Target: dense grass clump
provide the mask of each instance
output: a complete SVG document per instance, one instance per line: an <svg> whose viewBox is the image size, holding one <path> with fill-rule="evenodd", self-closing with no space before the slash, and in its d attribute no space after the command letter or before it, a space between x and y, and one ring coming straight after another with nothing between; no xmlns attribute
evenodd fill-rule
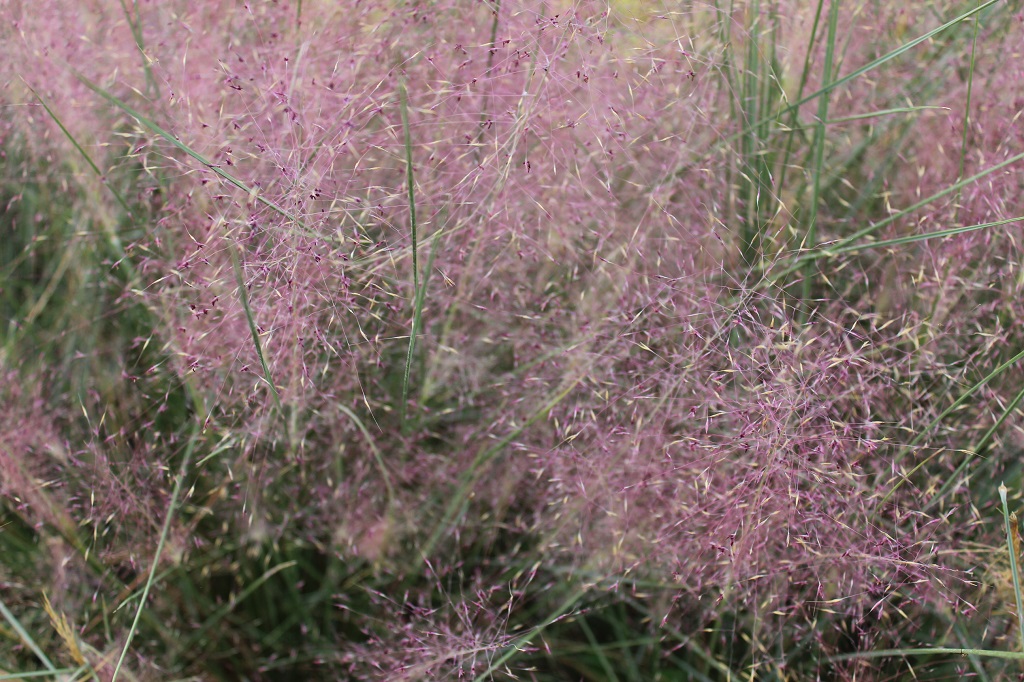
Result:
<svg viewBox="0 0 1024 682"><path fill-rule="evenodd" d="M1020 14L1015 2L864 3L822 2L431 2L117 3L98 1L4 4L0 143L0 679L186 680L631 680L1012 678L1024 659L1019 568L1024 332Z"/></svg>

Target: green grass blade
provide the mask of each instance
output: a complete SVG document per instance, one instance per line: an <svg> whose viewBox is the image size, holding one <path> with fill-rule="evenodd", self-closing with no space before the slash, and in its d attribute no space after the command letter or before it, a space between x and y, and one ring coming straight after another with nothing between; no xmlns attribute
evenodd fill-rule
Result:
<svg viewBox="0 0 1024 682"><path fill-rule="evenodd" d="M873 249L878 249L934 239L943 238L1024 221L1024 215L992 222L948 229L900 237L882 241L851 245L838 248L825 248L821 250L821 254L831 256Z"/></svg>
<svg viewBox="0 0 1024 682"><path fill-rule="evenodd" d="M126 113L152 132L158 135L177 148L232 185L248 194L253 200L266 206L291 221L299 228L308 231L304 223L294 215L258 192L258 188L252 187L225 171L221 167L194 150L150 119L137 111L124 102L92 82L82 75L75 72L76 77L87 87Z"/></svg>
<svg viewBox="0 0 1024 682"><path fill-rule="evenodd" d="M803 105L837 89L893 60L971 17L1004 0L988 0L988 1L948 21L842 77L814 92L803 97L774 113L751 123L744 128L722 139L722 144L729 144L763 125L786 115L790 115ZM655 182L656 187L669 182L685 169L686 167L672 171Z"/></svg>
<svg viewBox="0 0 1024 682"><path fill-rule="evenodd" d="M990 679L977 655L970 653L968 657L975 672L981 682L989 682ZM963 644L969 641L968 636L964 629L960 623L954 623L954 629L958 638Z"/></svg>
<svg viewBox="0 0 1024 682"><path fill-rule="evenodd" d="M410 224L413 289L413 316L406 360L403 376L400 412L402 428L406 429L410 374L415 351L416 341L421 321L423 298L420 291L418 260L418 244L414 173L412 153L412 144L408 113L408 97L404 80L399 83L399 89L406 164L406 178L408 193Z"/></svg>
<svg viewBox="0 0 1024 682"><path fill-rule="evenodd" d="M500 454L504 448L528 428L544 417L574 389L586 376L580 376L570 382L557 394L537 410L519 427L515 429L495 445L479 454L460 479L460 484L450 501L440 521L421 550L421 557L429 557L444 534L449 531L463 511L464 506L469 497L472 487L483 473L483 468Z"/></svg>
<svg viewBox="0 0 1024 682"><path fill-rule="evenodd" d="M592 630L584 617L578 620L579 626L583 631L590 646L590 650L598 661L605 675L605 678L611 682L620 682L610 661L605 653L604 648L598 641Z"/></svg>
<svg viewBox="0 0 1024 682"><path fill-rule="evenodd" d="M131 30L137 48L142 59L143 68L146 76L147 86L149 90L149 95L155 99L160 99L160 90L152 70L151 59L146 55L141 25L141 18L139 13L138 0L134 0L133 4L134 14L134 21L124 0L119 0L127 22Z"/></svg>
<svg viewBox="0 0 1024 682"><path fill-rule="evenodd" d="M19 621L7 607L1 598L0 600L0 613L22 640L41 662L47 667L48 671L47 675L51 675L56 674L57 670L54 665Z"/></svg>
<svg viewBox="0 0 1024 682"><path fill-rule="evenodd" d="M279 572L296 565L297 561L286 561L269 569L257 579L248 584L243 590L209 616L203 624L193 633L184 646L186 650L199 646L206 633L243 601L257 590L272 577Z"/></svg>
<svg viewBox="0 0 1024 682"><path fill-rule="evenodd" d="M824 159L826 122L828 118L829 100L827 89L818 100L818 111L813 144L814 159L810 211L804 243L808 245L814 244L817 239L817 229L818 209L821 198L821 179L823 171ZM839 7L839 0L833 0L830 4L830 8L826 42L825 60L822 79L826 86L832 79L834 53ZM810 299L813 263L808 262L805 266L802 288L801 300L806 302ZM806 319L807 310L802 306L800 314L802 320Z"/></svg>
<svg viewBox="0 0 1024 682"><path fill-rule="evenodd" d="M1024 653L996 650L947 647L928 647L923 648L889 649L840 654L828 657L826 661L835 662L853 660L921 656L951 655L960 656L974 656L1024 661Z"/></svg>
<svg viewBox="0 0 1024 682"><path fill-rule="evenodd" d="M931 30L842 77L825 85L818 90L798 100L776 114L751 124L751 128L761 125L769 120L788 113L817 98L829 93L838 88L862 76L895 59L916 47L1003 0L989 0L974 9L970 10ZM745 134L744 130L736 135Z"/></svg>
<svg viewBox="0 0 1024 682"><path fill-rule="evenodd" d="M181 493L184 481L188 473L189 467L199 436L200 430L199 426L195 426L183 457L178 476L173 489L156 551L151 562L150 571L138 607L123 648L111 678L110 682L115 682L129 650L133 640L159 565L159 560L165 544Z"/></svg>
<svg viewBox="0 0 1024 682"><path fill-rule="evenodd" d="M1024 349L997 367L988 375L972 386L931 422L924 427L916 436L895 455L893 462L894 467L905 457L907 452L923 440L929 432L945 419L949 415L965 403L969 397L1024 358ZM907 478L902 476L882 499L880 507L903 485Z"/></svg>
<svg viewBox="0 0 1024 682"><path fill-rule="evenodd" d="M542 622L523 635L516 639L514 643L505 648L504 652L496 658L484 672L474 678L474 682L481 682L492 679L490 675L518 653L549 626L563 617L575 608L586 592L580 591L575 593L566 600L550 615Z"/></svg>
<svg viewBox="0 0 1024 682"><path fill-rule="evenodd" d="M132 215L132 211L126 201L119 192L103 179L104 175L95 162L66 127L46 101L34 88L26 82L26 86L35 96L43 107L47 114L56 124L98 177L103 180L103 184L113 195L118 203L128 215ZM115 235L116 245L119 252L124 253Z"/></svg>
<svg viewBox="0 0 1024 682"><path fill-rule="evenodd" d="M1000 416L986 432L968 451L968 455L948 478L936 493L922 509L926 511L943 498L957 482L960 476L971 462L982 453L996 432L1024 400L1024 388L1022 388L1004 410Z"/></svg>
<svg viewBox="0 0 1024 682"><path fill-rule="evenodd" d="M813 248L797 256L792 264L781 271L773 273L761 283L761 287L775 283L802 268L806 261L822 258L854 244L859 240L876 232L882 228L919 209L959 189L1023 159L1024 152L1011 157L972 176L962 180L918 202L860 230L830 246Z"/></svg>
<svg viewBox="0 0 1024 682"><path fill-rule="evenodd" d="M13 673L0 675L0 681L12 680L16 682L22 680L36 678L61 676L62 675L67 676L71 679L78 679L79 675L87 670L83 667L75 669L69 668L56 669L44 671L35 671L23 673Z"/></svg>
<svg viewBox="0 0 1024 682"><path fill-rule="evenodd" d="M971 121L970 116L973 87L973 79L975 72L975 67L977 48L978 35L981 21L975 20L974 25L974 32L968 72L966 100L964 110L964 117L960 158L958 176L958 180L963 177L967 152L968 133L969 133Z"/></svg>
<svg viewBox="0 0 1024 682"><path fill-rule="evenodd" d="M336 407L353 421L363 435L373 454L379 469L386 488L389 502L389 506L393 507L395 498L393 485L390 474L382 455L371 434L361 419L350 409L346 405L337 404Z"/></svg>
<svg viewBox="0 0 1024 682"><path fill-rule="evenodd" d="M778 187L787 187L786 178L791 165L790 159L794 152L794 143L797 131L801 129L798 123L799 112L798 108L789 108L789 121L786 127L788 131L786 136L785 149L779 175ZM818 0L802 67L800 81L797 91L796 98L801 99L809 77L812 57L824 4L824 0ZM786 114L780 114L779 119Z"/></svg>
<svg viewBox="0 0 1024 682"><path fill-rule="evenodd" d="M238 289L239 295L249 327L253 344L262 367L264 378L267 383L274 398L275 404L284 424L287 437L288 426L280 396L265 357L259 337L259 331L251 308L240 262L236 249L232 247L230 251Z"/></svg>
<svg viewBox="0 0 1024 682"><path fill-rule="evenodd" d="M1024 358L1024 351L1021 351L1008 360L997 367L989 374L966 391L952 404L922 430L918 434L907 446L912 447L917 444L936 426L950 414L964 404L968 398L981 388L997 377Z"/></svg>
<svg viewBox="0 0 1024 682"><path fill-rule="evenodd" d="M1016 515L1009 512L1007 496L1007 489L1005 484L1001 484L998 490L1002 506L1005 525L1006 539L1010 562L1011 571L1015 597L1018 622L1018 634L1021 650L1024 654L1024 600L1021 593L1019 559L1017 545L1014 541L1014 534L1019 532Z"/></svg>
<svg viewBox="0 0 1024 682"><path fill-rule="evenodd" d="M853 115L828 120L825 125L832 125L861 120L881 117L895 114L914 113L926 110L946 110L946 107L926 105L920 106L900 107Z"/></svg>

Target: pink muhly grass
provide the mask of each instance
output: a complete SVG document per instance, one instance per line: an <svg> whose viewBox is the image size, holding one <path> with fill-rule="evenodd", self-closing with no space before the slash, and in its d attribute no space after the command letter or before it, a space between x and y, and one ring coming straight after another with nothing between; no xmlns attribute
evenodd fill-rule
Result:
<svg viewBox="0 0 1024 682"><path fill-rule="evenodd" d="M980 533L975 494L965 483L936 494L970 443L1006 447L1016 436L983 436L1012 394L1019 367L978 390L964 410L923 432L956 397L1021 348L1018 261L1020 226L800 262L811 250L875 224L877 240L1012 217L1016 165L901 216L895 212L1013 156L1020 134L1012 71L982 57L973 74L977 117L961 150L963 82L939 76L945 53L934 47L922 72L910 56L891 62L886 80L856 79L830 96L829 121L815 121L817 101L795 111L805 130L826 125L830 166L813 168L810 140L775 127L742 156L748 121L733 78L747 78L725 50L724 28L732 30L739 55L769 21L780 22L779 87L793 101L808 41L806 7L755 19L751 6L724 17L704 7L684 16L693 35L680 34L673 14L630 17L605 5L530 2L473 6L358 3L350 7L257 4L143 8L137 15L106 5L9 7L8 101L25 106L14 121L32 159L63 159L108 254L106 287L150 326L110 353L126 366L114 386L95 386L51 421L40 416L44 395L7 388L0 490L34 528L84 529L106 569L130 585L148 568L190 421L204 433L183 513L171 523L167 566L199 561L205 551L254 556L295 545L374 576L396 593L346 577L368 604L335 604L356 622L332 663L350 674L405 679L476 678L519 643L512 624L545 622L527 602L533 582L585 584L579 607L647 580L662 598L642 620L657 638L692 623L708 627L730 609L758 633L758 647L803 634L832 654L841 646L818 630L818 615L831 611L860 627L856 648L900 639L898 619L975 608L977 556L960 542ZM846 42L841 74L892 50L892 35L859 31ZM914 129L856 118L899 105L904 84L949 115L906 107ZM787 158L787 185L760 192L738 191L768 154ZM885 25L914 36L930 28L842 9L844 26ZM110 215L109 190L127 187L138 221L123 229ZM68 461L50 462L38 452L62 450L61 427L81 438ZM416 283L424 290L421 335L408 362ZM810 243L803 243L813 186L820 194ZM420 249L412 259L409 194L415 202ZM774 619L791 629L783 636L757 629ZM65 124L66 136L38 104L42 97ZM979 40L1012 44L1012 33L990 32ZM82 149L110 176L89 175ZM528 641L523 658L543 658L543 645ZM42 493L41 478L61 481L58 491ZM184 611L175 627L199 629ZM823 87L812 74L802 95ZM14 452L37 453L27 465Z"/></svg>

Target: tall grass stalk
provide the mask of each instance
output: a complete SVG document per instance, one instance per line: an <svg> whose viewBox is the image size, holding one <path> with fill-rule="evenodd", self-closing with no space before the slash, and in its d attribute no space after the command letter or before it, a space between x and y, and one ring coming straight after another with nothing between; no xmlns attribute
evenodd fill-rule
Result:
<svg viewBox="0 0 1024 682"><path fill-rule="evenodd" d="M825 134L829 111L829 84L833 78L836 36L840 3L836 0L832 0L830 4L822 79L822 94L818 99L817 123L812 144L812 152L814 156L812 169L811 196L808 221L803 245L812 246L817 242L819 205L821 201L822 179L825 154ZM802 300L806 304L810 297L813 271L812 264L808 263L803 273L802 288ZM801 313L801 320L806 320L806 306Z"/></svg>
<svg viewBox="0 0 1024 682"><path fill-rule="evenodd" d="M260 329L256 322L249 300L248 287L239 257L236 249L232 248L230 254L237 287L237 294L242 306L254 349L261 366L263 377L274 399L274 403L286 431L286 438L290 441L288 434L288 424L283 406L277 386L273 378L263 350L263 345L260 339Z"/></svg>
<svg viewBox="0 0 1024 682"><path fill-rule="evenodd" d="M972 98L976 63L977 45L980 26L980 19L975 17L973 22L974 26L967 80L967 90L964 104L964 108L959 169L957 179L962 179L968 151L968 138L972 124L971 115L971 102Z"/></svg>
<svg viewBox="0 0 1024 682"><path fill-rule="evenodd" d="M424 297L421 293L418 256L418 243L414 171L412 153L412 141L408 113L408 94L404 80L399 85L399 90L405 154L406 180L408 194L413 292L413 310L410 335L403 374L400 413L403 429L407 428L407 416L410 374L416 347L416 340L420 330Z"/></svg>
<svg viewBox="0 0 1024 682"><path fill-rule="evenodd" d="M1016 603L1016 610L1018 625L1017 629L1020 647L1020 651L1024 656L1024 597L1022 597L1020 568L1021 550L1020 534L1016 514L1009 511L1007 496L1007 489L1005 484L1001 484L998 490L1002 506L1006 535L1006 542L1010 565L1012 582Z"/></svg>

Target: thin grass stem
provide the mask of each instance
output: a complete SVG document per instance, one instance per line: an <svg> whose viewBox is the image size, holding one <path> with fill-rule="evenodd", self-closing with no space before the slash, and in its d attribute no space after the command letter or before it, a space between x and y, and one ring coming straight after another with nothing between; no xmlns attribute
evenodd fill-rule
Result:
<svg viewBox="0 0 1024 682"><path fill-rule="evenodd" d="M1007 496L1008 491L1005 484L1001 484L998 490L1002 506L1005 525L1007 549L1009 554L1011 573L1016 603L1016 611L1018 622L1018 635L1021 652L1024 656L1024 600L1022 596L1020 570L1019 528L1017 524L1016 515L1009 511Z"/></svg>
<svg viewBox="0 0 1024 682"><path fill-rule="evenodd" d="M400 410L400 416L403 429L407 429L407 416L410 376L421 321L423 300L420 289L418 258L418 243L414 172L412 152L412 143L408 112L408 93L403 79L399 86L406 168L406 179L409 207L413 292L413 316L403 377Z"/></svg>

